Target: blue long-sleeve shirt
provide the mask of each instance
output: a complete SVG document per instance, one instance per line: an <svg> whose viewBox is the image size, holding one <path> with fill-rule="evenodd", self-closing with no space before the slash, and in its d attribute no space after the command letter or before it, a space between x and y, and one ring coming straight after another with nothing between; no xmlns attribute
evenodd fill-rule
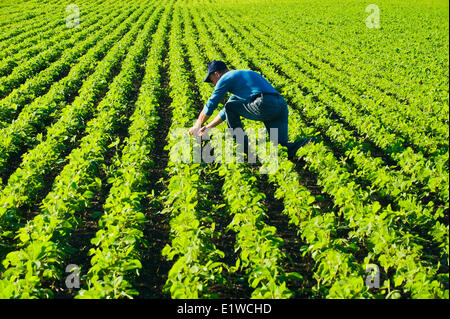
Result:
<svg viewBox="0 0 450 319"><path fill-rule="evenodd" d="M203 111L208 116L212 115L219 103L225 96L228 91L233 94L230 98L230 100L240 99L247 100L251 98L251 97L260 93L278 93L274 87L258 73L250 70L233 70L227 72L220 78L215 87L215 89L210 98L204 106ZM225 109L222 109L219 114L222 120L226 120Z"/></svg>

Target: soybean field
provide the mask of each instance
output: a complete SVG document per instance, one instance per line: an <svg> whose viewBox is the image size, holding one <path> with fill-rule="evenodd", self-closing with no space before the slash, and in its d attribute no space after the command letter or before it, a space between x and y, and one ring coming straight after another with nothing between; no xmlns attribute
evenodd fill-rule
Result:
<svg viewBox="0 0 450 319"><path fill-rule="evenodd" d="M360 0L133 0L2 0L0 10L0 298L265 298L269 299L382 298L449 298L449 1L440 0L376 0L372 3ZM278 146L277 167L266 175L262 169L271 161L179 162L172 154L180 127L188 131L215 88L204 81L209 61L222 60L232 69L251 69L263 75L289 103L289 140L313 136L316 141L300 148L293 160L288 160L285 147ZM261 122L245 121L245 128L264 128ZM212 136L215 155L221 152Z"/></svg>

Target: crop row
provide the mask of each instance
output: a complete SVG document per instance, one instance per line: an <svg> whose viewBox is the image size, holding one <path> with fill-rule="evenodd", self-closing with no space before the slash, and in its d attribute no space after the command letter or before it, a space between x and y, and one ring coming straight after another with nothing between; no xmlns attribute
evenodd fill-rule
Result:
<svg viewBox="0 0 450 319"><path fill-rule="evenodd" d="M298 39L295 35L296 26L291 22L297 20L287 16L295 15L295 12L280 12L284 17L284 21L290 21L281 28L276 29L279 34L290 40L279 42L285 47L300 53L307 52L321 61L329 64L339 70L340 74L348 74L350 83L357 89L363 87L376 96L378 96L377 91L386 93L382 98L384 102L383 106L389 108L394 106L402 111L396 115L401 116L408 115L411 119L425 117L435 124L439 126L439 122L435 122L435 117L442 123L448 122L448 109L441 107L445 101L445 84L442 80L441 66L436 61L427 61L423 58L429 55L414 56L420 58L415 60L415 64L408 64L409 71L407 75L399 73L399 67L403 68L405 64L397 65L394 72L392 67L385 68L386 58L373 54L373 50L361 50L361 42L354 41L343 37L342 27L335 29L327 29L327 37L310 37L307 32L303 33L302 41L297 41ZM275 16L266 16L261 23L256 23L253 18L252 28L273 31L276 24ZM426 84L416 78L423 75L424 71L433 70L431 74L427 75ZM424 50L431 42L425 41L416 46L414 50ZM368 37L363 45L370 44L371 33L367 33ZM360 41L364 36L359 31L357 36ZM393 35L390 33L383 33L383 37ZM348 54L357 51L357 55ZM444 97L441 101L435 99ZM433 76L432 83L429 75ZM415 112L416 108L422 112ZM377 45L377 49L382 47Z"/></svg>
<svg viewBox="0 0 450 319"><path fill-rule="evenodd" d="M58 121L47 130L46 138L34 148L23 156L23 161L18 169L10 178L6 187L1 192L0 228L6 232L1 236L9 236L10 232L9 227L14 226L16 221L20 218L20 208L26 205L30 205L40 198L41 194L47 183L45 177L61 159L63 154L67 152L74 145L78 135L82 132L86 125L85 121L93 114L97 113L95 107L96 103L107 88L109 80L119 65L124 54L123 49L117 46L122 42L117 42L123 34L130 30L132 24L141 14L140 10L135 11L125 23L119 24L131 11L117 21L117 29L109 36L99 43L101 51L110 49L103 60L96 66L95 71L84 83L73 103L64 108ZM96 59L95 54L85 61L84 68L89 68ZM55 103L49 100L49 104L36 105L36 107L46 106L50 107ZM28 127L32 127L40 122L30 123ZM130 32L125 40L130 41ZM77 67L73 75L78 76ZM38 108L34 113L43 112ZM17 142L21 139L16 139L11 142ZM81 79L75 79L76 83Z"/></svg>
<svg viewBox="0 0 450 319"><path fill-rule="evenodd" d="M137 293L132 288L131 282L139 273L139 269L142 267L140 253L144 245L143 230L146 218L142 209L142 201L146 195L145 188L148 184L148 170L153 164L153 160L148 156L154 147L154 135L159 119L157 111L160 101L161 89L160 85L164 46L170 14L170 7L168 7L162 17L158 29L154 34L151 43L143 37L138 41L145 42L138 45L142 47L151 45L146 49L150 49L146 62L145 73L139 93L134 114L130 117L129 137L125 139L121 159L115 162L114 174L110 182L112 186L104 207L104 212L98 224L99 229L91 242L96 246L90 250L92 265L88 273L88 283L87 288L80 291L77 298L111 298L130 297ZM144 36L148 34L148 29L153 26L148 24L143 32Z"/></svg>
<svg viewBox="0 0 450 319"><path fill-rule="evenodd" d="M142 15L127 35L120 41L115 49L110 51L120 62L120 57L129 52L123 63L121 72L113 81L107 94L98 106L98 116L87 124L86 135L81 141L80 146L69 155L69 163L55 180L51 191L43 201L41 212L17 233L21 243L22 249L9 253L3 263L6 270L1 281L2 291L8 298L29 297L51 297L51 291L42 288L40 283L44 278L51 279L60 279L62 264L67 253L68 246L67 241L73 230L80 222L78 214L89 208L95 193L101 189L102 182L99 176L99 172L105 164L105 155L111 143L116 139L115 135L123 116L127 111L129 99L133 89L133 84L138 78L137 69L146 52L146 42L157 21L158 13L161 9L157 9L153 12L149 8ZM147 33L140 33L136 40L137 35L143 27ZM142 12L143 7L135 13ZM152 27L146 28L149 23Z"/></svg>
<svg viewBox="0 0 450 319"><path fill-rule="evenodd" d="M39 28L35 27L22 35L9 40L8 39L8 44L0 54L0 75L4 76L10 73L14 68L18 66L20 61L31 58L40 52L47 49L51 46L55 45L62 36L65 32L70 30L66 25L65 20L59 13L54 16L48 17L49 21L43 28ZM90 13L86 16L96 16L100 12L105 10L107 8L100 8L97 6L92 4L89 6L83 7L83 11L85 10Z"/></svg>
<svg viewBox="0 0 450 319"><path fill-rule="evenodd" d="M44 93L60 78L67 74L73 64L88 51L88 49L96 44L96 40L102 36L107 28L108 24L103 25L103 22L110 22L121 12L110 7L108 11L102 12L103 19L99 21L97 16L93 19L98 23L86 28L87 34L92 34L87 38L78 42L71 48L64 51L60 59L44 70L28 79L25 83L15 89L5 98L0 101L0 128L6 127L16 116L22 110L23 106L31 102L37 97Z"/></svg>
<svg viewBox="0 0 450 319"><path fill-rule="evenodd" d="M169 84L171 99L172 123L169 131L167 147L170 151L167 171L170 177L164 197L165 212L170 214L170 232L171 242L163 249L162 254L169 260L176 259L168 274L164 290L170 292L171 298L205 298L214 296L208 288L210 284L221 281L223 265L217 260L224 255L212 242L213 235L215 237L214 225L208 226L205 219L207 214L201 206L202 200L201 192L203 187L200 177L200 164L179 163L180 152L187 151L176 147L183 138L179 129L189 126L191 119L195 116L192 93L188 76L184 67L184 49L182 45L182 33L179 9L177 5L174 9L169 38L169 50L168 54L170 79ZM183 129L183 135L187 134Z"/></svg>

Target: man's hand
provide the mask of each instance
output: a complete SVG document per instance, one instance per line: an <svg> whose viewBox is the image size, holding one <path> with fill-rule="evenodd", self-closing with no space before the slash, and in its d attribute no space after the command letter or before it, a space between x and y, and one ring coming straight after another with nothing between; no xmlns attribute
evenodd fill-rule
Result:
<svg viewBox="0 0 450 319"><path fill-rule="evenodd" d="M210 117L201 112L199 118L195 124L190 130L189 128L189 134L192 135L199 137L203 136L210 129L215 127L223 121L220 116L221 115L217 115L215 119L210 123L202 128L202 123L203 123Z"/></svg>
<svg viewBox="0 0 450 319"><path fill-rule="evenodd" d="M192 128L188 130L189 135L191 135L198 136L198 132L203 124L209 117L209 116L204 113L205 112L201 111L199 116L196 122Z"/></svg>
<svg viewBox="0 0 450 319"><path fill-rule="evenodd" d="M202 127L198 132L197 135L199 136L203 136L210 128L207 126Z"/></svg>
<svg viewBox="0 0 450 319"><path fill-rule="evenodd" d="M190 136L191 135L198 136L198 131L202 128L198 125L195 125L191 128L190 128L188 132Z"/></svg>

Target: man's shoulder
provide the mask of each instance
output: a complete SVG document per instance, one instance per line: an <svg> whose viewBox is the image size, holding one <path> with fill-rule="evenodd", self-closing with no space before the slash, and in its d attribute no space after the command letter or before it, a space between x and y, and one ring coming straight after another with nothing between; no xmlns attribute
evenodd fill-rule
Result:
<svg viewBox="0 0 450 319"><path fill-rule="evenodd" d="M229 72L240 73L244 73L253 72L253 71L246 69L235 69L237 70L233 70Z"/></svg>
<svg viewBox="0 0 450 319"><path fill-rule="evenodd" d="M250 70L244 69L237 69L235 70L231 70L226 73L225 76L227 76L227 78L239 77L239 76L246 75L250 73L254 73L255 72Z"/></svg>

